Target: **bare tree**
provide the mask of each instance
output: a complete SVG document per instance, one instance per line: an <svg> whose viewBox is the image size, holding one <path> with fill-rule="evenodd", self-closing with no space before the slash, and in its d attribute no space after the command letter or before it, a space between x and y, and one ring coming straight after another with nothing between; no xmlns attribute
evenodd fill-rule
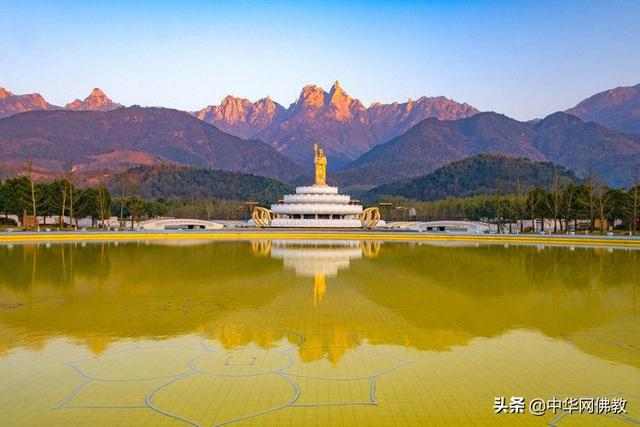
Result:
<svg viewBox="0 0 640 427"><path fill-rule="evenodd" d="M61 195L61 208L60 219L59 221L60 227L64 227L64 221L65 223L64 217L66 208L67 196L67 184L66 180L63 180L61 184L61 189L60 187Z"/></svg>
<svg viewBox="0 0 640 427"><path fill-rule="evenodd" d="M526 208L532 223L532 232L536 232L536 218L538 214L540 215L541 225L541 231L544 231L544 214L542 211L541 206L544 202L544 197L546 196L546 192L541 188L534 188L527 193L526 202Z"/></svg>
<svg viewBox="0 0 640 427"><path fill-rule="evenodd" d="M564 187L563 194L562 206L564 210L565 229L568 233L569 229L569 221L573 220L573 226L574 232L577 231L578 223L577 225L578 217L578 209L579 209L577 201L578 189L574 184L570 184Z"/></svg>
<svg viewBox="0 0 640 427"><path fill-rule="evenodd" d="M515 197L512 198L513 206L513 210L515 217L516 222L519 222L519 230L522 234L524 227L524 217L526 209L526 198L525 196L526 192L522 183L520 176L519 170L517 165L515 166L514 183L514 187Z"/></svg>
<svg viewBox="0 0 640 427"><path fill-rule="evenodd" d="M495 211L497 226L497 232L500 233L503 231L502 222L502 218L504 215L502 203L502 188L501 181L497 181L497 189L496 194L494 197Z"/></svg>
<svg viewBox="0 0 640 427"><path fill-rule="evenodd" d="M111 197L108 190L105 186L100 186L96 191L95 201L97 209L98 215L99 215L102 227L103 229L105 226L105 218L111 214Z"/></svg>
<svg viewBox="0 0 640 427"><path fill-rule="evenodd" d="M36 228L39 233L40 227L39 222L37 216L37 209L36 205L37 205L35 188L35 184L33 178L33 168L32 161L28 159L27 164L27 176L29 180L30 186L30 194L31 198L32 214L35 220Z"/></svg>
<svg viewBox="0 0 640 427"><path fill-rule="evenodd" d="M605 223L609 217L612 210L614 206L613 201L611 197L611 193L606 185L602 184L597 184L593 191L593 197L595 204L597 215L599 219L599 225L600 233L603 234L605 230Z"/></svg>
<svg viewBox="0 0 640 427"><path fill-rule="evenodd" d="M633 187L629 190L630 196L629 200L630 204L630 228L631 234L635 234L637 230L637 225L640 213L640 183L637 176L633 176Z"/></svg>
<svg viewBox="0 0 640 427"><path fill-rule="evenodd" d="M559 218L561 214L563 198L562 196L564 187L562 182L558 173L558 169L557 166L554 170L554 177L550 191L548 195L545 199L548 211L553 218L554 223L553 228L554 233L558 232L557 231L557 225ZM560 225L562 231L562 222Z"/></svg>
<svg viewBox="0 0 640 427"><path fill-rule="evenodd" d="M78 221L76 217L76 212L81 209L77 206L80 196L80 192L76 189L75 185L75 181L74 166L71 164L69 164L64 174L63 185L66 190L64 192L67 194L64 197L68 203L68 209L70 221L74 227L77 232L78 226Z"/></svg>
<svg viewBox="0 0 640 427"><path fill-rule="evenodd" d="M137 192L136 188L134 184L126 173L120 175L119 181L121 186L120 209L120 215L119 220L121 229L126 229L125 219L124 217L125 209L128 205L128 201L131 197L135 196Z"/></svg>
<svg viewBox="0 0 640 427"><path fill-rule="evenodd" d="M595 222L597 210L597 202L595 193L596 189L599 185L596 178L593 173L590 166L588 170L587 183L587 190L580 195L582 196L580 202L586 209L588 213L590 222L590 231L593 231L595 227Z"/></svg>

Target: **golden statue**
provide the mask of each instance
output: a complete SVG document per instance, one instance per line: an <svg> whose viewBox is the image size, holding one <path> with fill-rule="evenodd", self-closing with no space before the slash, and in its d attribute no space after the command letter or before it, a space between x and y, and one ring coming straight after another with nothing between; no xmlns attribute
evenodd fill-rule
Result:
<svg viewBox="0 0 640 427"><path fill-rule="evenodd" d="M326 182L326 174L327 160L323 153L323 150L318 148L317 144L313 145L315 155L314 159L315 171L315 185L323 186L327 185Z"/></svg>

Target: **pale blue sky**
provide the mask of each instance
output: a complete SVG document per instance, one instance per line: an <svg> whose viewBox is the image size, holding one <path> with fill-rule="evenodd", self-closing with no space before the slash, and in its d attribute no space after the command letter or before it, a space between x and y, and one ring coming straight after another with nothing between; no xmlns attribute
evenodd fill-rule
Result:
<svg viewBox="0 0 640 427"><path fill-rule="evenodd" d="M473 105L482 110L492 110L526 120L571 107L585 97L607 88L640 83L640 1L468 1L292 2L137 1L85 2L3 0L0 4L0 85L16 93L41 92L50 103L63 104L77 98L84 98L93 87L99 86L113 99L124 104L160 105L193 111L217 102L228 93L254 100L268 95L285 106L295 100L302 86L311 82L328 89L336 78L347 92L365 103L403 101L410 97L443 95Z"/></svg>

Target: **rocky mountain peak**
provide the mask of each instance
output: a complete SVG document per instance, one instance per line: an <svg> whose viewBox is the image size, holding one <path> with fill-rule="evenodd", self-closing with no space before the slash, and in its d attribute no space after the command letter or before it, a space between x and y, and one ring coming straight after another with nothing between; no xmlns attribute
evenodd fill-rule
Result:
<svg viewBox="0 0 640 427"><path fill-rule="evenodd" d="M0 118L6 117L23 112L35 110L45 110L58 109L59 107L50 104L45 100L43 96L38 93L16 95L0 86Z"/></svg>
<svg viewBox="0 0 640 427"><path fill-rule="evenodd" d="M335 95L342 96L347 96L337 80L336 80L332 86L329 93L330 97L337 96Z"/></svg>
<svg viewBox="0 0 640 427"><path fill-rule="evenodd" d="M271 114L275 113L278 109L279 105L275 102L268 96L261 99L256 102L253 106L255 111L262 111ZM285 109L280 106L283 110Z"/></svg>
<svg viewBox="0 0 640 427"><path fill-rule="evenodd" d="M330 91L328 96L329 100L329 106L335 119L339 121L347 121L352 119L354 115L365 112L366 110L359 100L350 97L341 87L336 80Z"/></svg>
<svg viewBox="0 0 640 427"><path fill-rule="evenodd" d="M72 110L78 110L82 107L83 101L77 98L73 101L65 105L65 109Z"/></svg>
<svg viewBox="0 0 640 427"><path fill-rule="evenodd" d="M31 94L32 99L34 104L38 106L43 109L47 109L48 105L49 105L41 94L37 93L33 93L35 94Z"/></svg>
<svg viewBox="0 0 640 427"><path fill-rule="evenodd" d="M222 100L219 106L213 108L214 114L217 120L223 121L230 124L233 124L246 121L246 110L250 109L252 104L249 100L242 98L235 97L231 95L227 95Z"/></svg>
<svg viewBox="0 0 640 427"><path fill-rule="evenodd" d="M94 88L89 95L82 101L77 99L65 106L65 109L80 111L109 111L121 107L121 104L116 103L106 96L106 95L100 88Z"/></svg>
<svg viewBox="0 0 640 427"><path fill-rule="evenodd" d="M247 99L227 95L221 101L219 105L210 105L197 112L193 113L199 119L212 124L224 131L245 138L251 138L266 127L280 120L286 110L280 105L275 102L269 97L263 98L254 103Z"/></svg>
<svg viewBox="0 0 640 427"><path fill-rule="evenodd" d="M102 90L98 88L94 88L91 92L89 96L89 97L100 98L104 98L108 99L107 97Z"/></svg>
<svg viewBox="0 0 640 427"><path fill-rule="evenodd" d="M227 105L240 105L250 101L246 99L238 97L234 97L233 95L226 95L221 101L220 106Z"/></svg>
<svg viewBox="0 0 640 427"><path fill-rule="evenodd" d="M406 107L406 111L408 112L412 109L414 105L414 101L410 98L407 100Z"/></svg>
<svg viewBox="0 0 640 427"><path fill-rule="evenodd" d="M306 108L311 107L320 108L324 106L326 94L323 89L315 85L306 85L302 90L297 103L300 107Z"/></svg>
<svg viewBox="0 0 640 427"><path fill-rule="evenodd" d="M340 86L338 81L335 81L334 85L331 87L328 98L330 103L334 104L342 102L346 100L352 100L349 96Z"/></svg>
<svg viewBox="0 0 640 427"><path fill-rule="evenodd" d="M11 92L2 87L0 87L0 99L4 99L14 95Z"/></svg>
<svg viewBox="0 0 640 427"><path fill-rule="evenodd" d="M106 95L102 90L98 88L94 88L89 95L84 101L86 103L97 108L108 106L114 102L109 98Z"/></svg>
<svg viewBox="0 0 640 427"><path fill-rule="evenodd" d="M252 108L249 116L249 120L256 128L261 130L274 123L281 121L286 116L286 109L279 104L273 101L270 97L259 99L256 103L252 104Z"/></svg>

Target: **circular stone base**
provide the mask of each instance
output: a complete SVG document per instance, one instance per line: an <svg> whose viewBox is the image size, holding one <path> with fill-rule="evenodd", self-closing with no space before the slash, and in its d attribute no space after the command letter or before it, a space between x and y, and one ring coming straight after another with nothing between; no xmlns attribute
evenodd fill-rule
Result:
<svg viewBox="0 0 640 427"><path fill-rule="evenodd" d="M282 219L277 218L272 220L270 227L291 227L314 228L362 228L362 221L358 220L346 219Z"/></svg>
<svg viewBox="0 0 640 427"><path fill-rule="evenodd" d="M316 185L308 186L296 187L296 194L338 194L338 187L324 186Z"/></svg>

